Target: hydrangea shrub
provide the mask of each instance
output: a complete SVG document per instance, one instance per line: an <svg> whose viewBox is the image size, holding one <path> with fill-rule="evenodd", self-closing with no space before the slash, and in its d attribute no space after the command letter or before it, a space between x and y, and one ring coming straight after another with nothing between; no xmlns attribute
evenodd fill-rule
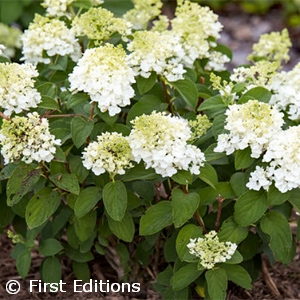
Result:
<svg viewBox="0 0 300 300"><path fill-rule="evenodd" d="M249 290L261 267L261 256L265 256L273 263L277 261L287 264L293 259L298 236L292 234L289 223L297 221L295 212L300 210L300 181L299 122L300 108L299 87L300 69L298 65L289 71L282 71L282 64L288 60L288 51L291 44L287 30L263 35L249 57L249 65L240 66L231 71L226 66L232 55L229 48L218 43L222 26L216 14L208 8L186 0L179 1L172 19L162 14L163 3L159 0L134 0L132 9L118 17L102 6L102 1L44 0L45 16L37 15L20 37L22 57L20 62L12 62L6 51L11 45L0 45L1 169L0 227L2 231L9 227L8 234L16 245L13 251L17 269L23 279L27 276L31 262L31 252L36 251L45 258L41 266L41 279L45 282L57 282L62 278L62 260L70 259L77 279L90 280L89 264L100 256L114 267L117 260L119 281L152 281L155 288L165 299L189 299L195 292L208 299L225 299L229 281Z"/></svg>

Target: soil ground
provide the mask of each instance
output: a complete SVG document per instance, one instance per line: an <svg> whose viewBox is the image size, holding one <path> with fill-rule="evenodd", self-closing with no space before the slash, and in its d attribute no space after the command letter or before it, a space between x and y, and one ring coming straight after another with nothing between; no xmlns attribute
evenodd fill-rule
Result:
<svg viewBox="0 0 300 300"><path fill-rule="evenodd" d="M140 292L135 294L128 294L73 293L73 280L75 279L71 271L71 267L70 262L64 262L63 271L63 280L67 285L67 293L47 293L29 292L29 281L35 279L39 280L39 268L43 258L33 253L31 268L26 280L22 280L18 274L15 265L15 261L10 255L13 246L8 238L4 234L0 236L0 299L20 299L24 300L31 299L92 299L126 300L143 299L160 299L160 297L154 290L150 281L142 283ZM246 14L242 12L235 6L228 6L223 12L219 13L221 22L224 26L220 42L230 47L233 51L233 59L230 65L231 69L238 65L246 63L246 58L251 51L253 43L257 42L261 34L273 31L280 31L286 27L284 22L281 17L282 13L279 7L272 9L267 15L259 16ZM270 299L289 300L300 300L300 246L294 259L288 267L280 263L276 263L273 267L267 264L264 272L253 285L253 290L248 291L233 285L230 286L227 298L229 300L247 299L256 300ZM109 279L112 282L116 282L117 275L113 269L102 261L95 260L91 266L93 279L103 280L103 272L106 275L105 280ZM291 57L290 62L283 68L290 69L300 61L300 28L290 28L289 31L293 43L293 47L290 53ZM7 280L18 280L21 284L21 291L16 295L11 295L6 292L5 287ZM194 299L201 299L196 294Z"/></svg>

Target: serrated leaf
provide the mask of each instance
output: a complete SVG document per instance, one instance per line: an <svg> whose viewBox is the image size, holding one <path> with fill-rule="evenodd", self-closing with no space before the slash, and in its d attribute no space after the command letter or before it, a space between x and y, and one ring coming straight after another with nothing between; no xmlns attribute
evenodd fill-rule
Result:
<svg viewBox="0 0 300 300"><path fill-rule="evenodd" d="M145 235L151 235L158 232L164 228L172 224L173 219L172 216L172 207L171 202L167 201L162 201L158 203L150 207L150 208L146 210L145 215L142 216L140 222L140 235L144 236Z"/></svg>
<svg viewBox="0 0 300 300"><path fill-rule="evenodd" d="M200 201L200 197L197 193L193 193L185 194L182 190L178 189L174 189L172 192L172 210L173 220L175 228L177 228L181 226L191 218L197 209Z"/></svg>
<svg viewBox="0 0 300 300"><path fill-rule="evenodd" d="M270 247L274 253L276 258L280 261L284 263L290 263L290 255L289 255L292 245L292 236L290 226L287 219L279 212L275 211L270 211L262 218L260 222L260 226L263 232L269 235L270 239Z"/></svg>
<svg viewBox="0 0 300 300"><path fill-rule="evenodd" d="M248 226L254 223L260 219L268 208L267 197L265 192L258 192L250 190L241 195L238 199L235 204L234 218L237 223L242 226Z"/></svg>
<svg viewBox="0 0 300 300"><path fill-rule="evenodd" d="M84 216L89 212L92 210L102 197L101 189L97 187L89 187L81 191L75 203L74 212L76 216L76 217L80 218Z"/></svg>
<svg viewBox="0 0 300 300"><path fill-rule="evenodd" d="M83 145L91 133L93 129L94 125L93 121L89 119L81 117L76 117L72 119L71 124L71 129L72 139L76 147L79 148Z"/></svg>
<svg viewBox="0 0 300 300"><path fill-rule="evenodd" d="M116 221L121 221L124 217L127 206L127 195L126 188L123 182L118 180L116 181L110 182L105 185L103 191L102 196L103 194L103 200L105 208L109 216Z"/></svg>

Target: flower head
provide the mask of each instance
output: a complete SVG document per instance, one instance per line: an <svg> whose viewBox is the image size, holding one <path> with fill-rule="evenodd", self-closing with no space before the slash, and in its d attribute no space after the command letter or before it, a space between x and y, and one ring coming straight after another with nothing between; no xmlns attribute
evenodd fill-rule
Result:
<svg viewBox="0 0 300 300"><path fill-rule="evenodd" d="M22 59L33 64L38 64L39 62L47 64L51 61L49 57L54 57L52 56L58 55L62 56L69 55L73 61L77 61L81 55L80 45L74 35L64 22L57 19L52 19L36 14L33 21L25 31L21 38L23 45L22 51L23 55ZM49 56L47 57L43 57L45 52Z"/></svg>
<svg viewBox="0 0 300 300"><path fill-rule="evenodd" d="M184 55L184 53L177 37L173 37L169 34L155 31L138 31L132 36L134 37L132 42L128 44L127 49L131 52L128 56L128 61L134 70L136 75L140 75L143 77L148 78L153 71L160 75L165 76L168 81L175 81L183 79L183 74L187 71L185 71L181 62ZM154 43L156 47L153 47Z"/></svg>
<svg viewBox="0 0 300 300"><path fill-rule="evenodd" d="M133 29L140 30L146 29L149 21L153 20L156 17L161 14L161 8L163 4L161 0L131 0L134 4L134 8L126 12L126 14L122 16L126 21L130 22L133 26Z"/></svg>
<svg viewBox="0 0 300 300"><path fill-rule="evenodd" d="M3 49L3 53L5 56L12 57L15 55L15 49L17 49L21 48L21 40L20 38L22 34L21 30L15 27L11 27L5 24L1 23L0 24L0 44L2 44L6 47Z"/></svg>
<svg viewBox="0 0 300 300"><path fill-rule="evenodd" d="M89 94L92 101L97 102L99 107L102 112L106 112L108 110L110 117L120 112L122 107L130 104L130 100L134 95L134 91L130 84L135 82L133 71L126 63L126 54L121 45L116 47L111 44L107 44L97 48L87 49L82 57L69 76L69 80L71 84L70 89L72 92L83 91Z"/></svg>
<svg viewBox="0 0 300 300"><path fill-rule="evenodd" d="M210 233L205 234L204 238L190 239L190 243L187 246L191 254L196 256L200 258L200 264L206 269L210 269L214 268L215 264L225 262L230 259L237 249L237 245L235 243L227 242L220 242L215 231L208 232Z"/></svg>
<svg viewBox="0 0 300 300"><path fill-rule="evenodd" d="M1 154L3 155L5 164L15 161L21 160L28 164L34 161L40 162L43 161L50 162L54 157L56 150L55 146L60 145L61 141L50 134L48 120L39 116L37 112L29 113L27 117L16 116L10 120L3 120L3 124L0 133Z"/></svg>
<svg viewBox="0 0 300 300"><path fill-rule="evenodd" d="M258 158L267 147L274 136L280 131L283 124L283 114L279 112L268 104L255 100L251 100L244 104L234 104L229 106L226 112L226 124L224 128L230 132L218 135L218 142L217 147L213 150L216 152L221 152L225 151L228 156L236 150L242 150L250 146L251 150L251 157Z"/></svg>
<svg viewBox="0 0 300 300"><path fill-rule="evenodd" d="M142 160L146 163L146 168L154 168L157 173L165 177L174 175L179 170L189 170L194 174L200 174L200 168L203 164L205 160L204 154L196 147L186 143L191 136L191 131L186 120L181 118L168 115L161 113L154 112L150 115L143 115L138 117L132 121L133 127L129 137L129 141L135 161L139 162Z"/></svg>
<svg viewBox="0 0 300 300"><path fill-rule="evenodd" d="M41 100L41 96L38 91L34 87L34 80L33 78L38 76L38 72L34 66L30 64L4 63L0 63L0 107L4 109L4 114L10 116L13 112L18 113L28 109L37 107L37 105Z"/></svg>
<svg viewBox="0 0 300 300"><path fill-rule="evenodd" d="M109 172L112 178L117 174L121 175L125 173L125 169L133 167L131 161L133 158L131 150L127 138L116 132L110 133L106 132L97 137L97 141L92 142L84 149L83 156L83 164L87 169L91 169L96 175L100 175L106 171Z"/></svg>
<svg viewBox="0 0 300 300"><path fill-rule="evenodd" d="M189 119L188 124L191 129L191 136L189 140L192 141L193 141L199 138L206 133L206 132L212 125L207 116L208 115L199 115L201 114L197 115L195 120L190 120Z"/></svg>
<svg viewBox="0 0 300 300"><path fill-rule="evenodd" d="M92 7L85 13L75 18L72 23L72 30L76 36L86 36L97 44L103 43L110 38L113 34L118 32L121 36L125 36L131 33L131 24L120 18L114 17L113 13L106 9L99 7Z"/></svg>

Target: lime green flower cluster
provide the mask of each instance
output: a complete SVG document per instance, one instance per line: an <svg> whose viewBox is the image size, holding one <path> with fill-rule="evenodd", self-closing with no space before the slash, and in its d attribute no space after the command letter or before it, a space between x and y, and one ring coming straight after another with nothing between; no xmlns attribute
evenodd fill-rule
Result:
<svg viewBox="0 0 300 300"><path fill-rule="evenodd" d="M212 231L206 234L203 238L190 239L190 243L187 246L191 254L196 256L200 258L200 263L204 269L213 269L217 263L223 263L230 259L237 249L237 245L235 243L227 242L220 242L215 231Z"/></svg>
<svg viewBox="0 0 300 300"><path fill-rule="evenodd" d="M27 114L29 117L23 117L17 116L9 120L4 119L0 133L1 154L3 155L5 164L16 161L21 160L28 164L32 163L34 161L41 162L43 161L50 162L54 157L56 150L55 146L60 145L61 141L50 134L48 120L39 116L37 112Z"/></svg>
<svg viewBox="0 0 300 300"><path fill-rule="evenodd" d="M72 30L76 36L86 36L90 39L93 40L96 45L98 45L108 40L114 33L118 33L122 36L127 37L125 36L131 33L131 24L120 18L114 17L113 13L104 8L98 7L92 7L85 13L77 17L75 17L72 23Z"/></svg>
<svg viewBox="0 0 300 300"><path fill-rule="evenodd" d="M12 57L15 55L15 50L21 48L21 42L20 38L22 33L18 28L8 26L8 25L1 23L0 24L0 44L4 45L7 48L2 51L5 56Z"/></svg>
<svg viewBox="0 0 300 300"><path fill-rule="evenodd" d="M139 30L142 29L146 29L149 21L153 20L156 17L161 14L162 1L160 0L131 0L134 4L134 8L128 11L123 17L126 21L130 22L133 26L133 29Z"/></svg>
<svg viewBox="0 0 300 300"><path fill-rule="evenodd" d="M91 169L95 175L99 175L107 171L112 179L114 178L116 174L124 174L126 169L133 167L131 161L133 158L131 149L128 142L127 138L118 133L114 132L110 133L106 132L97 137L97 141L92 142L84 149L83 156L83 164L87 169Z"/></svg>
<svg viewBox="0 0 300 300"><path fill-rule="evenodd" d="M212 124L209 120L207 116L208 115L199 115L201 114L197 115L195 120L190 120L189 119L188 124L191 129L191 136L189 140L191 142L192 142L199 138L206 133L208 129L212 126Z"/></svg>
<svg viewBox="0 0 300 300"><path fill-rule="evenodd" d="M271 62L276 62L280 66L283 61L287 62L290 58L288 53L291 46L292 46L287 29L283 29L281 33L279 32L272 32L268 34L264 34L260 36L259 42L253 45L253 49L252 53L248 56L248 60L253 61L261 60L263 59L267 60Z"/></svg>

